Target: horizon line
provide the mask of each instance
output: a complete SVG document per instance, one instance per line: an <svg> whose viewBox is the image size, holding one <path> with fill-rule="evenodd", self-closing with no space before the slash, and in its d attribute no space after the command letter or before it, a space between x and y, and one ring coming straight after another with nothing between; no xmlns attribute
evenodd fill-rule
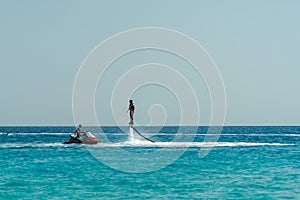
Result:
<svg viewBox="0 0 300 200"><path fill-rule="evenodd" d="M224 126L222 127L235 126L300 126L300 124L236 124L212 125L207 124L191 125L185 124L187 125L170 124L167 124L163 125L137 125L135 126L144 127L148 127L167 126L196 126L217 127ZM4 125L0 124L0 127L74 127L78 126L74 124L58 125L53 124L49 125L28 124L16 125L10 124L6 125ZM127 124L121 125L111 124L107 124L103 125L83 125L83 127L121 127L130 126Z"/></svg>

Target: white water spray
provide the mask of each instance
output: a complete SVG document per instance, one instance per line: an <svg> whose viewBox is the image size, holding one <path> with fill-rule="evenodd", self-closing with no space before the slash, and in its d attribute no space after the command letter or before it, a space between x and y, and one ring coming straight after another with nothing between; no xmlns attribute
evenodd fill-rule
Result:
<svg viewBox="0 0 300 200"><path fill-rule="evenodd" d="M135 139L134 138L134 131L132 126L130 126L129 134L128 137L128 141L132 143L133 143Z"/></svg>

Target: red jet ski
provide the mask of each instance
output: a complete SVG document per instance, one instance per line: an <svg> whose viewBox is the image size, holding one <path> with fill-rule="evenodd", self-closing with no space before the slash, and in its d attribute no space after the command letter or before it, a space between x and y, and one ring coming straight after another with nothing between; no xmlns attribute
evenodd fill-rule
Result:
<svg viewBox="0 0 300 200"><path fill-rule="evenodd" d="M101 141L95 137L91 132L82 132L80 138L75 138L75 135L73 134L69 136L71 137L69 141L64 142L63 144L96 144Z"/></svg>

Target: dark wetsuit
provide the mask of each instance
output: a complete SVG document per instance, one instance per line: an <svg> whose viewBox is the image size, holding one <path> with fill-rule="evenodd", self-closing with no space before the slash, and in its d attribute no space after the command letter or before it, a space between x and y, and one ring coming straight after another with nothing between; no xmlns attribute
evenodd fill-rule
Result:
<svg viewBox="0 0 300 200"><path fill-rule="evenodd" d="M83 141L79 140L81 131L82 130L78 127L75 132L75 137L71 135L69 136L71 137L70 141L76 143L83 143L81 142Z"/></svg>
<svg viewBox="0 0 300 200"><path fill-rule="evenodd" d="M133 117L135 109L135 105L134 107L133 103L131 103L129 104L129 108L130 114L129 112L130 116L130 124L133 124Z"/></svg>

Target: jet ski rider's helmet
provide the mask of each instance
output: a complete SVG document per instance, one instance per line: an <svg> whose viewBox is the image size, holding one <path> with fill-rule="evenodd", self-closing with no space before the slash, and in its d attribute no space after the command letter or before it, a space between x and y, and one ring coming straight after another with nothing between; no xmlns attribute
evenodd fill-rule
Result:
<svg viewBox="0 0 300 200"><path fill-rule="evenodd" d="M79 124L80 129L82 126L82 124Z"/></svg>
<svg viewBox="0 0 300 200"><path fill-rule="evenodd" d="M133 103L133 100L129 100L129 103Z"/></svg>

